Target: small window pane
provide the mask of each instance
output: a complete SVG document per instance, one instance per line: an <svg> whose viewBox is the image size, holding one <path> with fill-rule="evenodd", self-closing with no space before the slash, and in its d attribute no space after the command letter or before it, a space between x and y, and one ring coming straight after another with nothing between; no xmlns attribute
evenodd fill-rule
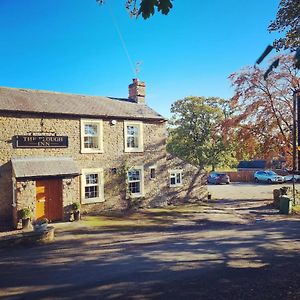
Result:
<svg viewBox="0 0 300 300"><path fill-rule="evenodd" d="M156 177L156 169L155 168L151 168L150 171L150 178L153 179Z"/></svg>
<svg viewBox="0 0 300 300"><path fill-rule="evenodd" d="M97 134L97 125L93 124L85 124L84 129L85 127L85 135L89 135L96 136Z"/></svg>
<svg viewBox="0 0 300 300"><path fill-rule="evenodd" d="M176 183L175 177L171 177L171 185L175 185Z"/></svg>
<svg viewBox="0 0 300 300"><path fill-rule="evenodd" d="M128 180L131 181L140 180L140 171L138 170L131 170L129 171L128 172Z"/></svg>
<svg viewBox="0 0 300 300"><path fill-rule="evenodd" d="M98 138L96 137L84 137L84 147L87 148L98 148Z"/></svg>
<svg viewBox="0 0 300 300"><path fill-rule="evenodd" d="M127 139L127 147L134 148L138 148L138 138L136 137L128 136Z"/></svg>
<svg viewBox="0 0 300 300"><path fill-rule="evenodd" d="M95 186L91 186L85 187L85 199L96 198L100 197L99 196L99 189L97 185Z"/></svg>
<svg viewBox="0 0 300 300"><path fill-rule="evenodd" d="M98 174L87 174L86 177L86 184L98 184Z"/></svg>
<svg viewBox="0 0 300 300"><path fill-rule="evenodd" d="M138 127L136 126L127 126L127 134L130 135L137 136L138 134Z"/></svg>
<svg viewBox="0 0 300 300"><path fill-rule="evenodd" d="M141 192L140 187L140 182L133 182L129 183L129 190L132 194L139 193Z"/></svg>
<svg viewBox="0 0 300 300"><path fill-rule="evenodd" d="M178 173L176 175L176 181L177 183L181 183L181 175L182 174Z"/></svg>

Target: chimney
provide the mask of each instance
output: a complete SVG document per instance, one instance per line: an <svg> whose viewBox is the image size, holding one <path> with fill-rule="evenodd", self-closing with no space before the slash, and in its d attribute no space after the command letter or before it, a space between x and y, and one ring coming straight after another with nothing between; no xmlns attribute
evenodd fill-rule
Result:
<svg viewBox="0 0 300 300"><path fill-rule="evenodd" d="M134 80L133 78L133 83L129 85L129 99L135 102L136 103L144 104L145 102L145 83L140 81L136 78Z"/></svg>

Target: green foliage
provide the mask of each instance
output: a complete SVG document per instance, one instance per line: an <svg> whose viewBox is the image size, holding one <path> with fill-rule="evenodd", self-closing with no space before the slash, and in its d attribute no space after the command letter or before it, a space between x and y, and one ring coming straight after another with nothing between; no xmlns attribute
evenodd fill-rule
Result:
<svg viewBox="0 0 300 300"><path fill-rule="evenodd" d="M219 98L187 97L181 100L177 100L172 106L171 111L173 115L170 121L169 132L169 137L167 146L167 150L171 153L203 169L206 166L212 166L212 170L217 166L227 166L232 163L233 157L233 144L226 140L225 128L223 122L231 112L227 101Z"/></svg>
<svg viewBox="0 0 300 300"><path fill-rule="evenodd" d="M24 208L19 211L19 215L21 219L28 219L32 217L32 210L31 212L30 208Z"/></svg>
<svg viewBox="0 0 300 300"><path fill-rule="evenodd" d="M80 211L81 206L79 202L75 202L73 203L72 204L72 210L75 212Z"/></svg>
<svg viewBox="0 0 300 300"><path fill-rule="evenodd" d="M144 19L146 19L154 15L156 10L162 14L167 15L173 7L173 3L172 5L173 0L126 0L125 2L125 6L128 11L129 11L131 16L137 17L141 14ZM106 1L104 0L96 0L97 3L102 4Z"/></svg>
<svg viewBox="0 0 300 300"><path fill-rule="evenodd" d="M294 50L300 46L300 0L281 0L279 5L279 9L277 13L276 18L270 25L268 28L270 32L276 31L280 33L284 33L284 37L275 40L274 45L277 50L282 49L290 49Z"/></svg>

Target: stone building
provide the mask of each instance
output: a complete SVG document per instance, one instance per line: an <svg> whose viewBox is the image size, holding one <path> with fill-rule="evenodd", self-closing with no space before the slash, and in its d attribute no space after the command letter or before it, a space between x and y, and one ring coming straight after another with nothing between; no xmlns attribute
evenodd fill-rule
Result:
<svg viewBox="0 0 300 300"><path fill-rule="evenodd" d="M135 79L130 86L128 99L76 95L26 89L0 88L0 223L18 225L18 211L23 208L30 208L35 219L46 217L51 221L68 220L71 204L80 201L82 213L98 213L105 210L113 210L126 209L133 206L144 207L162 206L169 203L201 199L206 195L206 188L203 182L203 174L196 168L166 153L166 120L145 104L145 84Z"/></svg>

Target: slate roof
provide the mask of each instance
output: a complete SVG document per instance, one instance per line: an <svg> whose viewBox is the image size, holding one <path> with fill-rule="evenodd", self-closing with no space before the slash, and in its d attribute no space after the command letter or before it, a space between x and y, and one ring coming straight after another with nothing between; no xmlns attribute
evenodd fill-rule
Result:
<svg viewBox="0 0 300 300"><path fill-rule="evenodd" d="M127 99L97 96L88 96L62 93L46 91L0 87L0 112L25 112L32 113L53 114L92 117L111 117L129 119L143 119L163 121L165 120L162 116L145 104L139 104Z"/></svg>
<svg viewBox="0 0 300 300"><path fill-rule="evenodd" d="M51 176L74 175L79 175L80 173L78 168L76 164L72 158L68 157L19 157L17 158L12 158L11 160L14 174L16 178L27 178L32 177Z"/></svg>
<svg viewBox="0 0 300 300"><path fill-rule="evenodd" d="M265 169L267 165L267 161L265 160L254 160L250 161L240 161L237 167L239 169Z"/></svg>

